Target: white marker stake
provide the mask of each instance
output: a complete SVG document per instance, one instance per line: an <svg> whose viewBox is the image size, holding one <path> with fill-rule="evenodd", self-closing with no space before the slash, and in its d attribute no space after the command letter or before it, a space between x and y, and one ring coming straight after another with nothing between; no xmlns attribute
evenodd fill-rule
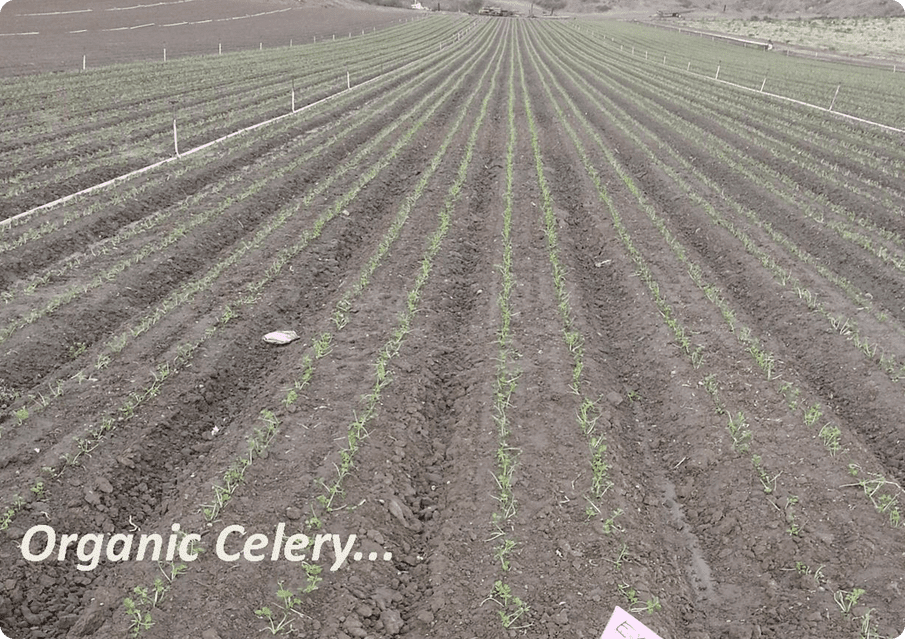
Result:
<svg viewBox="0 0 905 639"><path fill-rule="evenodd" d="M830 106L828 110L832 111L841 86L841 85L842 84L838 85L833 98Z"/></svg>
<svg viewBox="0 0 905 639"><path fill-rule="evenodd" d="M659 636L649 629L627 612L621 608L617 606L614 611L600 639L661 639Z"/></svg>

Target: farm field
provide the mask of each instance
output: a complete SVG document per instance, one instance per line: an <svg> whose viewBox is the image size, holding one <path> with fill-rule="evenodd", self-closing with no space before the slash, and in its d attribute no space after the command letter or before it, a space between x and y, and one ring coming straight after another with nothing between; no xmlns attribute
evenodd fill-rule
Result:
<svg viewBox="0 0 905 639"><path fill-rule="evenodd" d="M296 0L159 0L152 2L130 2L126 0L93 0L75 5L65 0L11 0L0 14L0 77L51 71L74 71L127 63L164 60L164 48L168 60L189 56L209 55L284 46L355 35L411 19L413 12L337 0L326 0L316 3L301 3Z"/></svg>
<svg viewBox="0 0 905 639"><path fill-rule="evenodd" d="M878 58L902 62L905 58L905 20L900 16L880 18L819 18L802 20L740 19L683 20L680 24L684 27L722 32L742 37L752 38L812 48L816 51L828 50L839 54L874 59Z"/></svg>
<svg viewBox="0 0 905 639"><path fill-rule="evenodd" d="M897 637L905 626L903 509L905 336L905 196L901 74L786 58L631 24L434 15L351 38L276 49L11 78L1 86L0 191L0 627L12 639L71 637L230 638L278 634L303 637L599 637L615 605L622 606L665 639ZM52 201L156 162L157 167L57 203ZM272 331L294 331L299 338L282 345L263 340Z"/></svg>

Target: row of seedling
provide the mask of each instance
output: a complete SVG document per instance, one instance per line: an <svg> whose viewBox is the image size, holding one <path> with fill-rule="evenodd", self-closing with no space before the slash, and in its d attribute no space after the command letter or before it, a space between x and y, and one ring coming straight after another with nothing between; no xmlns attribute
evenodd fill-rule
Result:
<svg viewBox="0 0 905 639"><path fill-rule="evenodd" d="M209 68L205 68L205 78L198 78L190 71L166 83L169 91L152 102L143 98L140 117L124 114L109 106L130 101L120 96L118 100L98 104L96 113L101 114L107 122L97 122L91 133L55 134L53 143L29 144L27 138L19 142L30 149L29 158L65 154L70 149L79 153L83 161L72 166L68 172L74 175L111 161L110 151L126 140L134 150L136 144L148 148L148 157L159 157L166 148L167 126L175 115L170 100L174 94L180 95L180 104L175 112L184 130L192 132L184 138L199 143L217 136L229 119L247 123L256 121L269 114L289 107L288 77L293 72L286 54L271 56L263 71L256 64L254 76L242 65L231 65L212 82ZM305 71L299 81L299 95L314 99L334 92L338 66L361 77L367 77L384 64L391 66L399 59L420 59L430 52L429 43L415 37L419 29L429 28L435 37L445 32L443 21L403 32L403 41L397 36L394 43L374 41L358 50L350 49L306 57ZM27 181L30 189L46 180L48 170L44 169ZM133 86L131 82L119 83L114 76L107 79L109 89ZM180 63L183 69L200 69L200 62L187 60ZM51 168L53 178L59 181L68 177L56 166ZM104 139L116 140L118 144L104 144ZM224 86L228 87L229 94L223 96ZM297 57L302 51L298 50L290 55ZM234 80L232 76L243 76L241 80ZM19 163L12 157L12 167ZM202 112L215 110L208 116ZM85 147L95 150L86 153Z"/></svg>
<svg viewBox="0 0 905 639"><path fill-rule="evenodd" d="M516 138L515 115L515 88L514 79L516 51L510 41L507 115L506 188L504 199L502 238L502 258L500 266L501 287L497 300L500 316L500 325L497 335L498 352L492 411L497 433L496 471L494 478L497 485L496 499L499 505L492 515L494 531L489 540L495 542L494 555L504 573L510 569L510 556L518 544L510 530L503 529L517 511L518 506L513 491L513 475L520 450L510 444L512 428L508 411L511 405L511 399L517 387L519 375L512 362L512 316L511 295L515 282L512 267L512 242L511 238L513 199L514 165ZM519 597L512 594L510 586L501 579L496 581L489 597L484 600L496 603L502 627L516 629L524 626L519 621L529 610L529 606Z"/></svg>
<svg viewBox="0 0 905 639"><path fill-rule="evenodd" d="M420 62L418 64L425 68L429 68L433 61L435 54L431 54L426 57L422 56L419 57ZM385 85L389 86L393 82L393 78L398 74L391 72L385 77L381 77L380 82ZM259 121L264 115L256 116L250 115L242 120L246 125L251 122ZM60 150L60 141L56 135L54 142L54 154L59 156ZM248 100L249 104L260 110L260 99L255 99L253 98ZM230 118L235 117L236 107L231 104L227 110ZM282 80L274 90L280 92L284 92L284 82ZM341 96L337 96L337 101L342 100L344 101L349 100L354 100L353 96ZM368 68L373 68L373 61L369 58L360 58L363 59L367 59ZM397 56L399 55L398 47L393 50L392 55ZM414 73L417 74L417 69L410 69L406 72L410 74ZM215 87L222 87L222 77L221 82L212 84ZM84 162L79 164L81 170L85 170L85 165ZM273 109L270 109L266 112L271 115L273 114ZM142 118L139 122L146 122L146 118ZM335 64L336 60L332 60L330 65ZM122 136L117 136L117 139L122 139ZM362 56L361 52L359 52L358 56ZM169 93L167 94L171 96L173 94ZM285 89L286 93L289 89ZM380 85L373 85L376 87ZM421 58L425 58L422 61ZM288 98L286 98L286 99L288 103ZM359 62L361 64L365 63Z"/></svg>
<svg viewBox="0 0 905 639"><path fill-rule="evenodd" d="M58 475L68 466L78 463L81 456L95 449L103 437L118 424L121 418L131 418L141 403L159 393L163 381L158 373L165 366L170 366L166 361L151 370L158 371L146 388L130 393L114 412L101 419L102 428L99 432L96 427L90 426L85 436L76 438L76 451L65 457L63 466L59 469L51 469ZM384 168L389 165L391 161L410 140L414 134L430 117L434 109L430 107L421 117L395 144L389 152L360 177L356 185L332 206L321 218L322 222L316 230L322 228L324 222L336 216L350 200ZM187 364L198 347L212 337L218 326L209 326L201 338L179 346L170 371L174 373L178 366ZM381 141L384 136L378 136L361 148L355 162L346 166L347 171L364 157ZM223 306L220 321L225 322L234 317L235 313L228 303ZM256 297L245 294L236 298L233 305L255 303ZM417 114L435 95L429 94L411 110ZM296 246L296 253L315 237L307 232ZM392 126L385 130L384 135L388 135L405 119L397 119ZM464 79L464 74L445 94L447 98ZM105 368L110 359L103 360L99 358L97 368ZM271 265L271 276L280 272ZM440 105L445 97L435 104ZM472 65L478 63L476 57Z"/></svg>
<svg viewBox="0 0 905 639"><path fill-rule="evenodd" d="M693 280L706 293L709 300L720 308L722 315L755 362L761 367L767 380L778 378L773 369L775 360L772 355L762 348L758 339L752 335L750 328L742 326L736 330L734 316L725 301L715 288L700 279L700 269L689 263L682 248L664 226L660 218L659 228L676 255L688 268ZM878 512L885 515L892 526L899 526L901 519L897 496L902 491L895 483L887 480L880 474L874 474L871 483L861 484ZM730 431L735 447L744 446L746 451L750 436L743 417L742 413L730 418ZM835 425L823 424L818 434L828 451L834 456L841 450L840 438L841 432ZM811 429L820 421L822 413L819 404L801 405L803 424ZM759 457L755 457L758 463L754 464L766 492L775 492L776 476L769 478L764 471ZM794 503L786 503L785 514L790 523L789 533L799 535L802 527L794 521ZM788 381L782 383L778 389L781 394L795 397L797 407L800 390ZM648 210L649 216L654 211Z"/></svg>
<svg viewBox="0 0 905 639"><path fill-rule="evenodd" d="M371 275L389 250L405 223L411 208L421 195L428 180L434 173L465 115L464 107L459 117L411 197L407 198L380 244L375 254L362 271L356 285L338 302L331 318L337 325L337 331L345 326L352 303L365 287ZM410 141L421 127L461 84L466 76L449 76L445 93L434 101L423 113L420 109L430 96L412 110L421 113L420 118L395 142L393 147L379 162L375 163L345 195L335 201L331 208L331 217L343 210L359 193L362 187L372 180ZM281 402L288 408L297 400L299 391L309 383L314 371L314 362L330 353L334 332L322 331L312 341L313 356L308 352L301 360L301 373ZM378 380L363 413L357 417L351 428L350 443L356 446L366 433L364 426L372 416L380 390L389 382L389 374L384 361L377 364L376 372ZM279 273L291 257L300 252L310 239L302 237L302 241L276 257L268 268L269 277L275 277ZM256 298L269 278L249 284L246 294ZM219 515L219 510L211 510L204 514L209 520ZM386 133L396 128L404 119L400 118ZM388 357L395 353L392 349L386 353ZM452 83L452 77L459 77L458 82Z"/></svg>
<svg viewBox="0 0 905 639"><path fill-rule="evenodd" d="M388 365L393 357L398 355L403 341L409 333L426 285L430 277L434 261L441 248L450 225L450 214L459 198L473 155L478 135L485 118L489 101L494 89L501 58L498 58L489 89L482 102L469 135L455 181L449 188L439 215L438 226L429 239L413 284L406 295L406 306L400 314L394 331L391 337L380 350L374 363L375 377L371 391L362 397L361 411L349 425L346 447L340 453L340 464L336 466L337 473L331 483L320 480L323 491L316 499L322 513L328 513L337 508L336 501L344 495L343 483L352 470L354 458L362 440L368 435L366 427L376 415L382 391L392 380ZM470 97L464 104L445 141L448 146L464 119L469 105L480 89L492 67L487 66ZM311 526L321 521L320 516L312 508Z"/></svg>
<svg viewBox="0 0 905 639"><path fill-rule="evenodd" d="M877 359L878 344L861 333L854 319L831 314L813 293L763 249L759 247L749 235L723 216L704 198L683 180L679 172L657 159L650 149L639 142L639 146L681 186L688 196L704 209L717 225L724 227L740 241L748 252L755 256L782 286L794 289L810 310L819 311L834 329L850 341L869 359L878 365L894 381L898 381L905 371L905 364L899 364L894 354L883 351ZM873 309L873 303L869 296L862 293L850 282L837 274L809 254L802 250L786 236L773 228L769 223L760 219L757 213L738 203L723 192L722 200L767 233L791 255L815 269L819 274L839 288L861 308ZM666 151L687 170L716 191L722 191L713 182L664 141L659 139L658 148ZM669 118L673 127L688 128L690 139L707 139L713 136L693 125L673 116L668 110L662 109L664 118ZM710 147L727 165L732 166L734 154ZM884 310L873 311L878 320L883 321L888 317ZM772 189L771 182L767 180L759 183L763 188ZM632 130L626 129L626 134L639 141Z"/></svg>
<svg viewBox="0 0 905 639"><path fill-rule="evenodd" d="M604 434L599 429L600 410L596 399L587 395L581 384L585 380L583 338L575 325L565 279L565 270L559 259L557 229L558 223L554 214L552 194L546 180L537 127L523 69L520 63L522 86L525 96L525 107L535 160L538 184L542 197L543 225L561 322L564 343L569 349L573 359L571 389L581 398L576 410L576 422L589 447L591 477L589 490L585 497L587 503L585 514L589 520L600 519L605 534L626 533L625 529L616 521L625 513L621 507L607 512L603 507L603 498L613 485L607 442ZM662 608L659 599L652 595L645 601L640 601L637 591L624 583L617 586L633 613L645 612L652 614ZM532 51L529 58L560 121L571 135L572 132L541 73L541 65L536 53ZM612 560L614 570L619 571L628 557L628 543L622 538L616 558Z"/></svg>
<svg viewBox="0 0 905 639"><path fill-rule="evenodd" d="M859 332L853 319L833 317L827 312L812 293L802 286L798 280L791 275L791 271L783 268L768 254L757 246L749 237L720 215L712 205L683 180L680 173L667 164L659 160L649 147L640 141L635 131L645 128L634 122L632 127L622 127L625 134L635 140L639 147L679 185L693 201L701 205L716 223L726 228L742 242L746 249L758 258L761 262L783 286L789 285L796 289L808 305L809 309L819 311L828 319L835 329L839 328L865 356L875 361L877 346ZM839 286L859 303L870 306L870 300L859 292L849 283L834 274L765 223L761 223L772 236L797 257L816 267L820 273ZM687 139L708 139L714 136L678 118L667 109L651 104L650 111L670 120L671 129L694 128L686 135ZM682 164L685 169L694 173L696 178L721 192L711 180L660 138L657 142L657 148L668 151L674 159ZM878 364L895 381L901 374L901 368L892 354L882 352ZM750 342L749 348L769 378L773 360L756 342ZM722 198L737 210L756 220L756 214L723 193ZM720 152L720 157L731 165L735 162L729 153ZM721 306L721 310L727 317L727 310ZM877 318L885 317L881 311Z"/></svg>
<svg viewBox="0 0 905 639"><path fill-rule="evenodd" d="M749 327L737 326L734 314L726 301L715 286L702 280L700 267L690 262L684 249L667 229L663 220L650 206L644 206L647 212L677 257L687 268L691 278L713 304L718 307L730 329L745 347L750 356L762 370L766 379L776 381L779 376L773 371L777 361L761 344L760 340L753 335ZM822 415L819 404L798 404L800 390L789 381L778 384L777 391L784 395L796 397L796 405L801 407L803 424L810 429L816 426ZM890 523L895 526L899 524L900 518L896 496L886 492L882 502L878 499L871 499L878 511L887 515ZM743 415L739 413L734 417L730 415L730 431L735 447L746 446L750 439ZM831 424L823 424L818 434L826 447L834 456L841 450L839 429ZM880 481L876 490L898 488L892 483ZM790 525L790 532L800 533L800 525ZM764 476L761 464L755 464L763 483ZM775 477L769 484L775 489ZM786 511L791 513L790 504ZM643 147L637 137L636 142Z"/></svg>
<svg viewBox="0 0 905 639"><path fill-rule="evenodd" d="M363 407L349 426L345 448L340 451L336 479L330 486L321 479L320 483L324 491L316 500L326 513L335 508L335 500L343 495L342 482L352 469L355 455L368 434L367 426L376 414L382 390L393 381L388 367L389 359L398 354L402 341L408 333L424 286L430 273L431 261L438 251L449 222L449 211L458 195L459 185L450 190L450 195L441 217L441 224L436 234L432 237L413 290L409 292L406 309L391 339L379 353L375 366L375 381L371 391L362 398ZM248 453L237 457L225 472L221 481L214 486L214 500L202 507L202 514L208 522L217 519L232 495L245 478L246 471L271 443L279 426L279 419L273 411L265 410L261 413L266 427L257 429L249 440ZM308 383L314 370L313 361L327 355L331 350L332 333L324 331L313 342L314 359L309 353L302 359L303 371L298 383L287 391L282 401L286 408L296 401L298 391ZM280 614L265 605L255 613L267 622L269 631L276 633L291 627L289 611L294 607L281 598ZM394 240L429 176L433 174L439 164L439 158L419 185L417 194L406 201L387 235L391 239L378 250L382 258ZM397 143L396 150L404 146L445 99L436 102ZM462 108L437 156L441 159L460 126L471 102L470 98ZM312 515L306 523L310 528L318 528L323 522L312 508ZM334 204L334 209L342 208L359 190L355 190ZM459 77L447 91L446 98L465 80L466 74L449 77ZM468 151L460 175L462 181L471 155ZM479 121L470 141L469 150L473 148ZM348 307L354 297L340 302L338 306ZM312 571L317 571L317 566L309 565L309 586ZM380 260L369 262L373 271Z"/></svg>
<svg viewBox="0 0 905 639"><path fill-rule="evenodd" d="M892 254L884 244L865 235L861 230L866 230L899 247L903 246L903 240L896 232L880 226L871 218L857 215L829 198L821 191L806 187L803 195L800 183L787 172L776 170L764 162L755 162L751 157L739 156L735 148L720 140L720 145L727 149L719 156L755 183L781 196L810 217L836 231L841 237L858 245L900 269L905 268L905 260ZM847 174L834 164L826 168L826 161L812 157L807 150L776 135L770 135L760 128L747 127L742 129L750 141L769 149L772 155L809 173L814 184L831 184L848 190L878 206L889 200L889 190L885 192L882 200L857 187L866 180L862 175L850 180L841 179ZM750 102L736 105L727 115L714 111L711 116L713 120L738 133L738 119L749 116ZM662 85L669 89L670 100L682 100L697 112L701 99L696 95L682 96L675 83ZM830 211L835 212L839 217L850 222L827 220L824 214ZM785 184L788 190L784 192L776 191L776 183ZM777 127L785 133L787 128L785 117ZM753 165L751 169L744 168L744 162ZM717 137L708 132L707 137L713 140ZM810 137L810 130L803 133Z"/></svg>
<svg viewBox="0 0 905 639"><path fill-rule="evenodd" d="M601 198L608 206L614 218L618 234L629 254L635 262L642 280L655 283L644 259L632 241L602 184L597 173L584 149L581 141L572 127L563 117L560 110L560 119L576 146L588 172L596 184ZM725 414L728 418L728 428L735 450L740 453L750 453L753 437L745 416L742 412L731 412L727 410L719 394L720 389L714 375L710 374L702 382L712 399L718 414ZM787 525L787 534L794 536L802 535L802 524L799 518L798 506L799 500L798 496L790 495L782 507L770 501L781 513ZM765 468L760 455L752 454L751 458L753 467L764 489L765 494L771 495L776 493L778 480L781 473L771 475ZM635 598L637 594L626 584L620 584L620 590L636 611L649 610L659 605L659 601L652 599L648 601L646 606L639 605ZM570 102L577 119L582 120L580 113L574 106L567 94L557 87L564 100ZM594 135L587 122L583 121L586 131L606 150L598 136ZM643 203L644 196L639 191L629 188L639 199ZM659 287L648 286L655 297L659 295ZM619 167L615 167L625 180L632 180ZM615 162L615 158L608 154L610 162ZM691 355L687 354L689 360L693 362ZM624 549L620 557L624 556Z"/></svg>
<svg viewBox="0 0 905 639"><path fill-rule="evenodd" d="M874 142L862 133L856 134L848 127L832 121L821 122L819 129L812 126L804 127L789 121L788 114L782 112L771 102L752 102L747 95L733 92L713 93L708 86L703 86L698 82L689 82L683 77L667 76L655 68L640 69L622 65L622 75L641 76L645 82L644 88L656 86L662 89L660 95L669 95L670 100L677 99L687 103L691 112L698 113L702 105L707 108L712 119L728 125L735 134L744 130L748 135L771 140L766 145L771 153L801 167L808 167L819 180L824 176L832 182L839 182L839 175L852 174L836 163L837 154L828 154L823 158L812 158L807 148L788 142L790 134L806 139L810 143L825 147L843 144L853 152L845 154L845 162L849 164L855 161L871 173L891 176L890 169L877 159L881 157L895 165L894 152L886 146L880 145L868 152L855 148L853 141L870 145ZM869 183L862 170L855 169L858 183ZM764 128L765 123L772 123L778 134L770 135ZM613 60L607 57L606 70L614 69ZM857 188L849 180L845 187ZM834 136L828 137L826 132L832 130ZM758 122L757 128L747 122Z"/></svg>
<svg viewBox="0 0 905 639"><path fill-rule="evenodd" d="M550 92L551 101L556 105L561 121L572 139L587 171L597 187L599 195L610 210L619 237L636 266L638 275L647 285L667 325L671 316L663 312L662 308L668 306L644 257L634 243L590 159L576 131L566 120ZM583 126L585 131L603 152L607 160L639 204L655 222L659 218L640 190L613 154L567 94L557 84L558 94L569 104L575 117ZM726 414L728 419L727 427L735 449L738 453L749 453L753 436L743 412L728 412L719 395L719 385L711 374L703 382L714 403L718 414ZM662 224L657 226L680 261L685 265L696 284L703 289L707 284L701 280L701 270L688 260L684 249ZM772 374L772 364L762 360L773 359L760 346L760 342L747 331L742 330L748 337L740 339L749 353L761 366L768 377ZM785 513L787 520L794 517L790 504ZM686 355L693 364L699 360L686 350ZM789 529L796 534L800 532L798 525ZM544 83L549 93L551 88Z"/></svg>
<svg viewBox="0 0 905 639"><path fill-rule="evenodd" d="M537 181L542 197L541 210L547 249L562 329L562 338L572 357L571 389L581 399L576 412L576 421L588 444L592 475L588 511L599 512L599 502L612 484L609 474L610 467L606 457L607 443L603 434L596 431L596 400L587 395L582 387L584 366L584 340L574 321L565 274L565 269L559 257L557 231L558 221L554 211L552 194L546 179L537 126L527 86L524 69L519 57L519 68L526 112L534 157Z"/></svg>
<svg viewBox="0 0 905 639"><path fill-rule="evenodd" d="M635 264L637 274L647 285L664 320L672 328L675 341L697 367L701 364L703 348L699 346L693 350L686 338L690 333L673 313L671 308L661 294L659 286L646 263L631 241L599 176L591 164L583 147L556 100L547 80L541 75L540 80L560 122L572 139L588 173L597 188L598 195L608 206L613 214L617 230ZM625 513L624 508L617 508L606 514L600 508L602 497L613 485L609 475L609 463L602 454L607 450L602 434L595 434L596 424L600 415L596 402L585 396L578 410L578 421L584 435L588 438L591 448L592 485L586 513L589 519L600 517L604 534L620 534L624 537L626 530L618 521ZM618 591L626 599L627 607L633 614L653 614L663 607L657 595L650 594L644 601L638 591L623 580L617 586ZM628 543L622 538L616 558L612 562L615 571L620 571L629 557ZM534 65L540 72L543 66L535 51L533 54Z"/></svg>
<svg viewBox="0 0 905 639"><path fill-rule="evenodd" d="M112 357L124 348L130 336L136 337L157 323L171 311L193 298L198 293L209 289L226 269L237 263L244 255L257 248L296 212L311 204L315 198L341 177L358 169L370 152L403 123L405 119L398 119L359 148L354 157L342 165L326 179L322 180L307 193L298 204L292 203L282 209L278 215L256 232L252 241L245 241L230 254L208 270L202 277L188 282L167 297L137 325L108 340L103 352L99 353L94 367L99 370L108 367ZM426 112L420 112L441 89L424 97L411 109L411 113L421 113L420 117L407 133L398 140L387 154L359 176L354 186L323 215L318 218L311 229L304 232L298 242L278 253L266 270L262 278L249 284L244 294L234 300L233 305L238 306L253 303L267 282L277 275L288 260L297 254L319 235L325 224L336 216L379 172L385 168L443 101L438 99ZM245 191L250 197L264 185L256 182ZM92 374L83 371L78 381ZM451 95L452 89L446 89L445 97ZM307 160L310 154L305 154L299 161ZM228 302L223 308L228 308Z"/></svg>

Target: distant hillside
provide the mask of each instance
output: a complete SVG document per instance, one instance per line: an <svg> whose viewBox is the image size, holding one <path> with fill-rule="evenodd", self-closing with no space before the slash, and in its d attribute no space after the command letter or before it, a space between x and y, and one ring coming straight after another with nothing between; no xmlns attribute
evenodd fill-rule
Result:
<svg viewBox="0 0 905 639"><path fill-rule="evenodd" d="M557 10L555 14L600 13L614 17L638 17L656 14L658 10L682 12L692 18L717 17L737 18L766 17L774 18L847 17L880 17L905 16L905 8L896 0L567 0L567 7ZM528 14L532 3L528 0L484 0L484 4L512 9L523 15ZM457 8L465 0L441 0L442 8ZM539 1L534 3L534 13L544 14ZM381 3L394 0L372 0Z"/></svg>

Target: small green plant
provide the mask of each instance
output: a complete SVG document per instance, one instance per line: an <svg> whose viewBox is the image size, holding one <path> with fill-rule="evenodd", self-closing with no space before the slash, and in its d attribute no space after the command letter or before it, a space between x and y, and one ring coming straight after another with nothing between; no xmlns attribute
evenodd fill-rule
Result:
<svg viewBox="0 0 905 639"><path fill-rule="evenodd" d="M123 601L123 605L130 622L129 629L132 636L136 637L146 630L153 626L154 623L150 612L143 612L132 598L127 597Z"/></svg>
<svg viewBox="0 0 905 639"><path fill-rule="evenodd" d="M507 557L516 545L515 541L511 539L505 539L496 549L494 556L496 559L500 560L503 570L507 571L511 568Z"/></svg>
<svg viewBox="0 0 905 639"><path fill-rule="evenodd" d="M303 565L306 573L306 584L302 592L305 594L312 592L318 588L318 584L322 581L323 577L321 575L323 568L322 566L305 562Z"/></svg>
<svg viewBox="0 0 905 639"><path fill-rule="evenodd" d="M27 407L22 407L14 411L14 415L20 425L26 420L27 420L29 416L29 412Z"/></svg>
<svg viewBox="0 0 905 639"><path fill-rule="evenodd" d="M787 498L785 508L786 519L789 524L789 527L786 532L792 536L799 536L802 531L801 525L797 522L794 511L792 507L800 502L797 496L792 495Z"/></svg>
<svg viewBox="0 0 905 639"><path fill-rule="evenodd" d="M327 355L332 349L331 345L332 339L332 334L328 332L324 332L313 344L316 359L319 359Z"/></svg>
<svg viewBox="0 0 905 639"><path fill-rule="evenodd" d="M784 382L780 387L779 392L785 397L787 404L791 410L795 410L798 405L798 398L801 391L790 382Z"/></svg>
<svg viewBox="0 0 905 639"><path fill-rule="evenodd" d="M827 424L820 429L819 435L825 447L830 451L831 455L835 456L842 448L840 441L841 431L837 426Z"/></svg>
<svg viewBox="0 0 905 639"><path fill-rule="evenodd" d="M314 530L319 530L323 525L322 521L314 511L312 507L312 513L310 517L306 520L305 525L307 529ZM322 484L324 480L320 480Z"/></svg>
<svg viewBox="0 0 905 639"><path fill-rule="evenodd" d="M834 593L834 599L840 607L842 614L847 615L851 614L851 610L857 603L860 598L866 591L860 588L856 588L850 591L839 590Z"/></svg>
<svg viewBox="0 0 905 639"><path fill-rule="evenodd" d="M762 460L760 455L752 455L752 463L758 473L760 482L761 482L764 493L771 494L775 492L777 480L782 473L781 471L771 478L766 472L762 465Z"/></svg>
<svg viewBox="0 0 905 639"><path fill-rule="evenodd" d="M295 388L291 388L287 393L283 400L283 404L287 408L297 401L298 394Z"/></svg>
<svg viewBox="0 0 905 639"><path fill-rule="evenodd" d="M624 510L620 507L612 512L612 514L603 523L603 530L605 534L610 534L615 531L622 532L625 530L615 523L616 518L624 514Z"/></svg>
<svg viewBox="0 0 905 639"><path fill-rule="evenodd" d="M623 583L618 585L617 587L622 595L625 597L631 607L638 603L639 599L636 590L628 585Z"/></svg>
<svg viewBox="0 0 905 639"><path fill-rule="evenodd" d="M501 606L501 610L498 611L504 628L522 629L529 627L530 624L514 627L514 622L530 610L530 609L519 597L512 595L510 586L499 580L495 582L490 597L484 601L490 600L495 602Z"/></svg>
<svg viewBox="0 0 905 639"><path fill-rule="evenodd" d="M822 415L822 411L821 407L819 403L817 403L808 408L809 409L805 412L804 419L805 425L809 427L813 425L819 420Z"/></svg>
<svg viewBox="0 0 905 639"><path fill-rule="evenodd" d="M620 548L620 551L616 559L612 562L616 570L620 570L627 557L627 546L626 542L623 542Z"/></svg>
<svg viewBox="0 0 905 639"><path fill-rule="evenodd" d="M16 495L11 505L6 508L3 512L2 518L0 518L0 531L7 529L19 510L23 507L26 502L20 495Z"/></svg>
<svg viewBox="0 0 905 639"><path fill-rule="evenodd" d="M299 596L284 587L282 582L279 582L277 591L278 605L279 610L275 611L266 605L254 610L254 614L268 624L266 628L274 635L281 633L286 633L294 631L292 623L293 619L292 614L302 617L302 613L295 608L303 601Z"/></svg>
<svg viewBox="0 0 905 639"><path fill-rule="evenodd" d="M896 483L886 479L882 474L868 473L869 478L860 478L857 483L843 485L843 487L854 486L860 487L868 497L878 512L887 514L890 524L894 527L901 525L902 517L897 497L881 490L887 487L897 493L903 493L902 488ZM861 470L857 464L849 463L849 473L854 477L858 477Z"/></svg>
<svg viewBox="0 0 905 639"><path fill-rule="evenodd" d="M733 444L733 448L740 453L749 451L752 434L746 423L744 413L738 412L734 417L730 414L728 420L728 427Z"/></svg>
<svg viewBox="0 0 905 639"><path fill-rule="evenodd" d="M653 596L640 606L634 606L630 608L630 612L635 613L646 612L649 616L661 609L661 605L657 596Z"/></svg>
<svg viewBox="0 0 905 639"><path fill-rule="evenodd" d="M76 359L83 353L87 350L87 344L83 342L77 342L69 346L68 352L70 359Z"/></svg>

